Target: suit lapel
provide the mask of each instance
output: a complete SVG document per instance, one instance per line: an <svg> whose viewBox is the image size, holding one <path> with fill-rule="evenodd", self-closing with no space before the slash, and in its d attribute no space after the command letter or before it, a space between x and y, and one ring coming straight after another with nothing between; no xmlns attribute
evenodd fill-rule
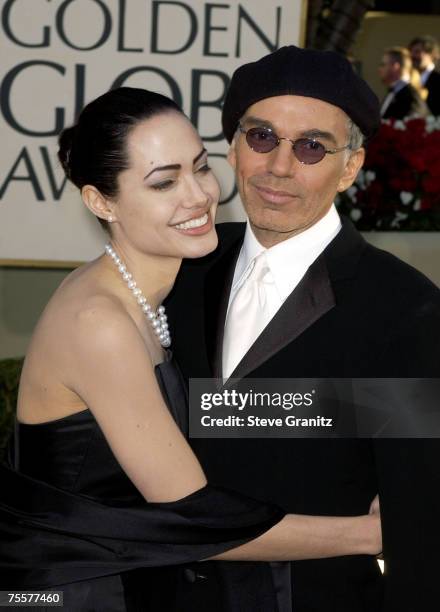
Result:
<svg viewBox="0 0 440 612"><path fill-rule="evenodd" d="M294 340L328 311L336 305L333 284L342 279L350 278L355 272L360 255L366 247L365 241L349 220L342 218L342 229L317 260L312 264L299 284L286 300L269 324L263 331L232 373L231 378L241 378L248 375L260 365ZM205 286L205 335L209 359L213 376L222 379L222 347L226 314L235 267L244 236L244 223L223 250L207 275Z"/></svg>
<svg viewBox="0 0 440 612"><path fill-rule="evenodd" d="M335 305L335 300L324 257L320 256L310 267L301 281L293 292L288 297L268 325L259 336L233 372L230 378L242 378L246 376L295 339Z"/></svg>

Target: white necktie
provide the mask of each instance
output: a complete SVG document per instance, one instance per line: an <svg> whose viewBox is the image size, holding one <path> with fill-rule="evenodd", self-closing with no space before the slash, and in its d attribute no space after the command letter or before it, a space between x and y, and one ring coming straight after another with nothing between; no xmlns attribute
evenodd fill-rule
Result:
<svg viewBox="0 0 440 612"><path fill-rule="evenodd" d="M223 378L227 379L269 322L273 315L273 301L277 299L276 290L271 272L268 266L265 252L261 252L251 263L248 268L248 275L236 293L230 305L225 326L223 345Z"/></svg>

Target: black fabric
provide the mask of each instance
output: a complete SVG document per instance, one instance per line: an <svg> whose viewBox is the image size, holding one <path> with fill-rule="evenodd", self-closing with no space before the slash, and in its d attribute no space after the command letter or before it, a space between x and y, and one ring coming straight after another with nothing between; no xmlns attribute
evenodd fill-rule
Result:
<svg viewBox="0 0 440 612"><path fill-rule="evenodd" d="M193 439L191 444L204 465L211 482L279 503L290 512L331 515L357 515L365 512L377 490L381 497L386 575L382 577L374 558L362 556L296 562L292 564L292 598L295 612L435 612L440 598L440 586L437 575L440 540L440 440L292 439ZM329 282L335 302L316 319L313 311L298 313L293 307L290 318L282 316L282 331L293 339L261 360L261 344L256 352L252 346L246 358L248 377L440 377L440 290L420 273L391 255L367 244L350 222L344 221L342 229L321 256L326 268L321 267L320 282L325 296L324 284ZM203 260L185 262L167 306L170 322L176 331L174 347L186 377L212 377L221 349L221 336L230 286L231 272L242 243L245 224L218 225L220 245L217 251ZM301 287L302 295L318 295L316 275L310 287ZM253 580L243 576L242 589L253 590ZM280 334L274 319L264 333ZM199 351L188 351L190 344L201 347ZM299 316L302 320L301 332L297 334ZM255 357L255 368L249 372L249 365ZM300 300L301 308L307 307L307 300Z"/></svg>
<svg viewBox="0 0 440 612"><path fill-rule="evenodd" d="M408 84L398 91L389 105L386 109L383 115L383 119L396 119L401 120L407 117L419 116L424 117L429 113L426 105L415 88L412 85Z"/></svg>
<svg viewBox="0 0 440 612"><path fill-rule="evenodd" d="M247 109L256 102L266 98L283 95L295 95L316 98L341 108L358 126L367 138L373 137L380 125L380 109L378 99L370 87L353 69L351 64L343 55L330 51L303 49L290 45L281 48L257 61L242 65L234 73L224 103L222 117L223 130L227 140L231 142L239 121Z"/></svg>
<svg viewBox="0 0 440 612"><path fill-rule="evenodd" d="M252 500L243 495L208 485L183 499L168 503L147 503L119 466L91 412L86 410L67 417L37 425L17 424L15 447L9 454L18 458L17 470L12 464L0 466L0 589L42 589L58 587L65 591L65 610L141 610L146 612L185 611L175 596L177 584L185 579L187 567L156 568L204 559L256 537L278 522L284 514L278 507ZM185 391L175 365L170 361L156 367L156 374L171 411L185 432L187 417ZM270 564L262 564L267 583L261 593L276 603ZM198 564L200 574L206 564ZM273 612L278 612L274 602Z"/></svg>
<svg viewBox="0 0 440 612"><path fill-rule="evenodd" d="M438 116L440 115L440 72L433 70L430 74L426 82L425 86L428 91L428 95L426 101L428 107L431 114Z"/></svg>

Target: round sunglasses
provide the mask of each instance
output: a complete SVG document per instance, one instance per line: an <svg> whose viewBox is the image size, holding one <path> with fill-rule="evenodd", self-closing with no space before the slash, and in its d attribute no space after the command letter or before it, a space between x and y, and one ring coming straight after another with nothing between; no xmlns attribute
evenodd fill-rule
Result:
<svg viewBox="0 0 440 612"><path fill-rule="evenodd" d="M245 134L247 145L254 151L260 153L268 153L277 147L282 140L286 140L291 143L293 152L298 161L308 165L318 163L324 158L326 154L334 154L342 151L350 147L350 144L334 149L326 149L322 143L312 138L300 138L294 141L288 138L280 137L269 128L261 127L254 127L246 130L240 123L238 127L241 133Z"/></svg>

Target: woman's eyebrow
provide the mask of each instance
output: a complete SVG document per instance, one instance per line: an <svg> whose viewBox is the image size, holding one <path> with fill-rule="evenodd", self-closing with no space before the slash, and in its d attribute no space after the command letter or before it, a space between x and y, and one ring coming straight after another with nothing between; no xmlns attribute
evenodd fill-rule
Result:
<svg viewBox="0 0 440 612"><path fill-rule="evenodd" d="M182 168L181 164L168 164L170 165L158 166L149 172L144 178L144 180L148 178L150 176L155 172L159 171L172 170L178 170ZM204 148L203 147L199 154L193 159L193 165L197 163L200 159L206 152L208 151Z"/></svg>
<svg viewBox="0 0 440 612"><path fill-rule="evenodd" d="M203 156L207 152L206 148L202 148L202 149L198 155L193 159L193 165L195 165Z"/></svg>
<svg viewBox="0 0 440 612"><path fill-rule="evenodd" d="M176 170L181 169L181 165L179 164L171 164L169 165L159 166L150 171L144 178L144 180L146 179L152 174L157 171L172 170Z"/></svg>

